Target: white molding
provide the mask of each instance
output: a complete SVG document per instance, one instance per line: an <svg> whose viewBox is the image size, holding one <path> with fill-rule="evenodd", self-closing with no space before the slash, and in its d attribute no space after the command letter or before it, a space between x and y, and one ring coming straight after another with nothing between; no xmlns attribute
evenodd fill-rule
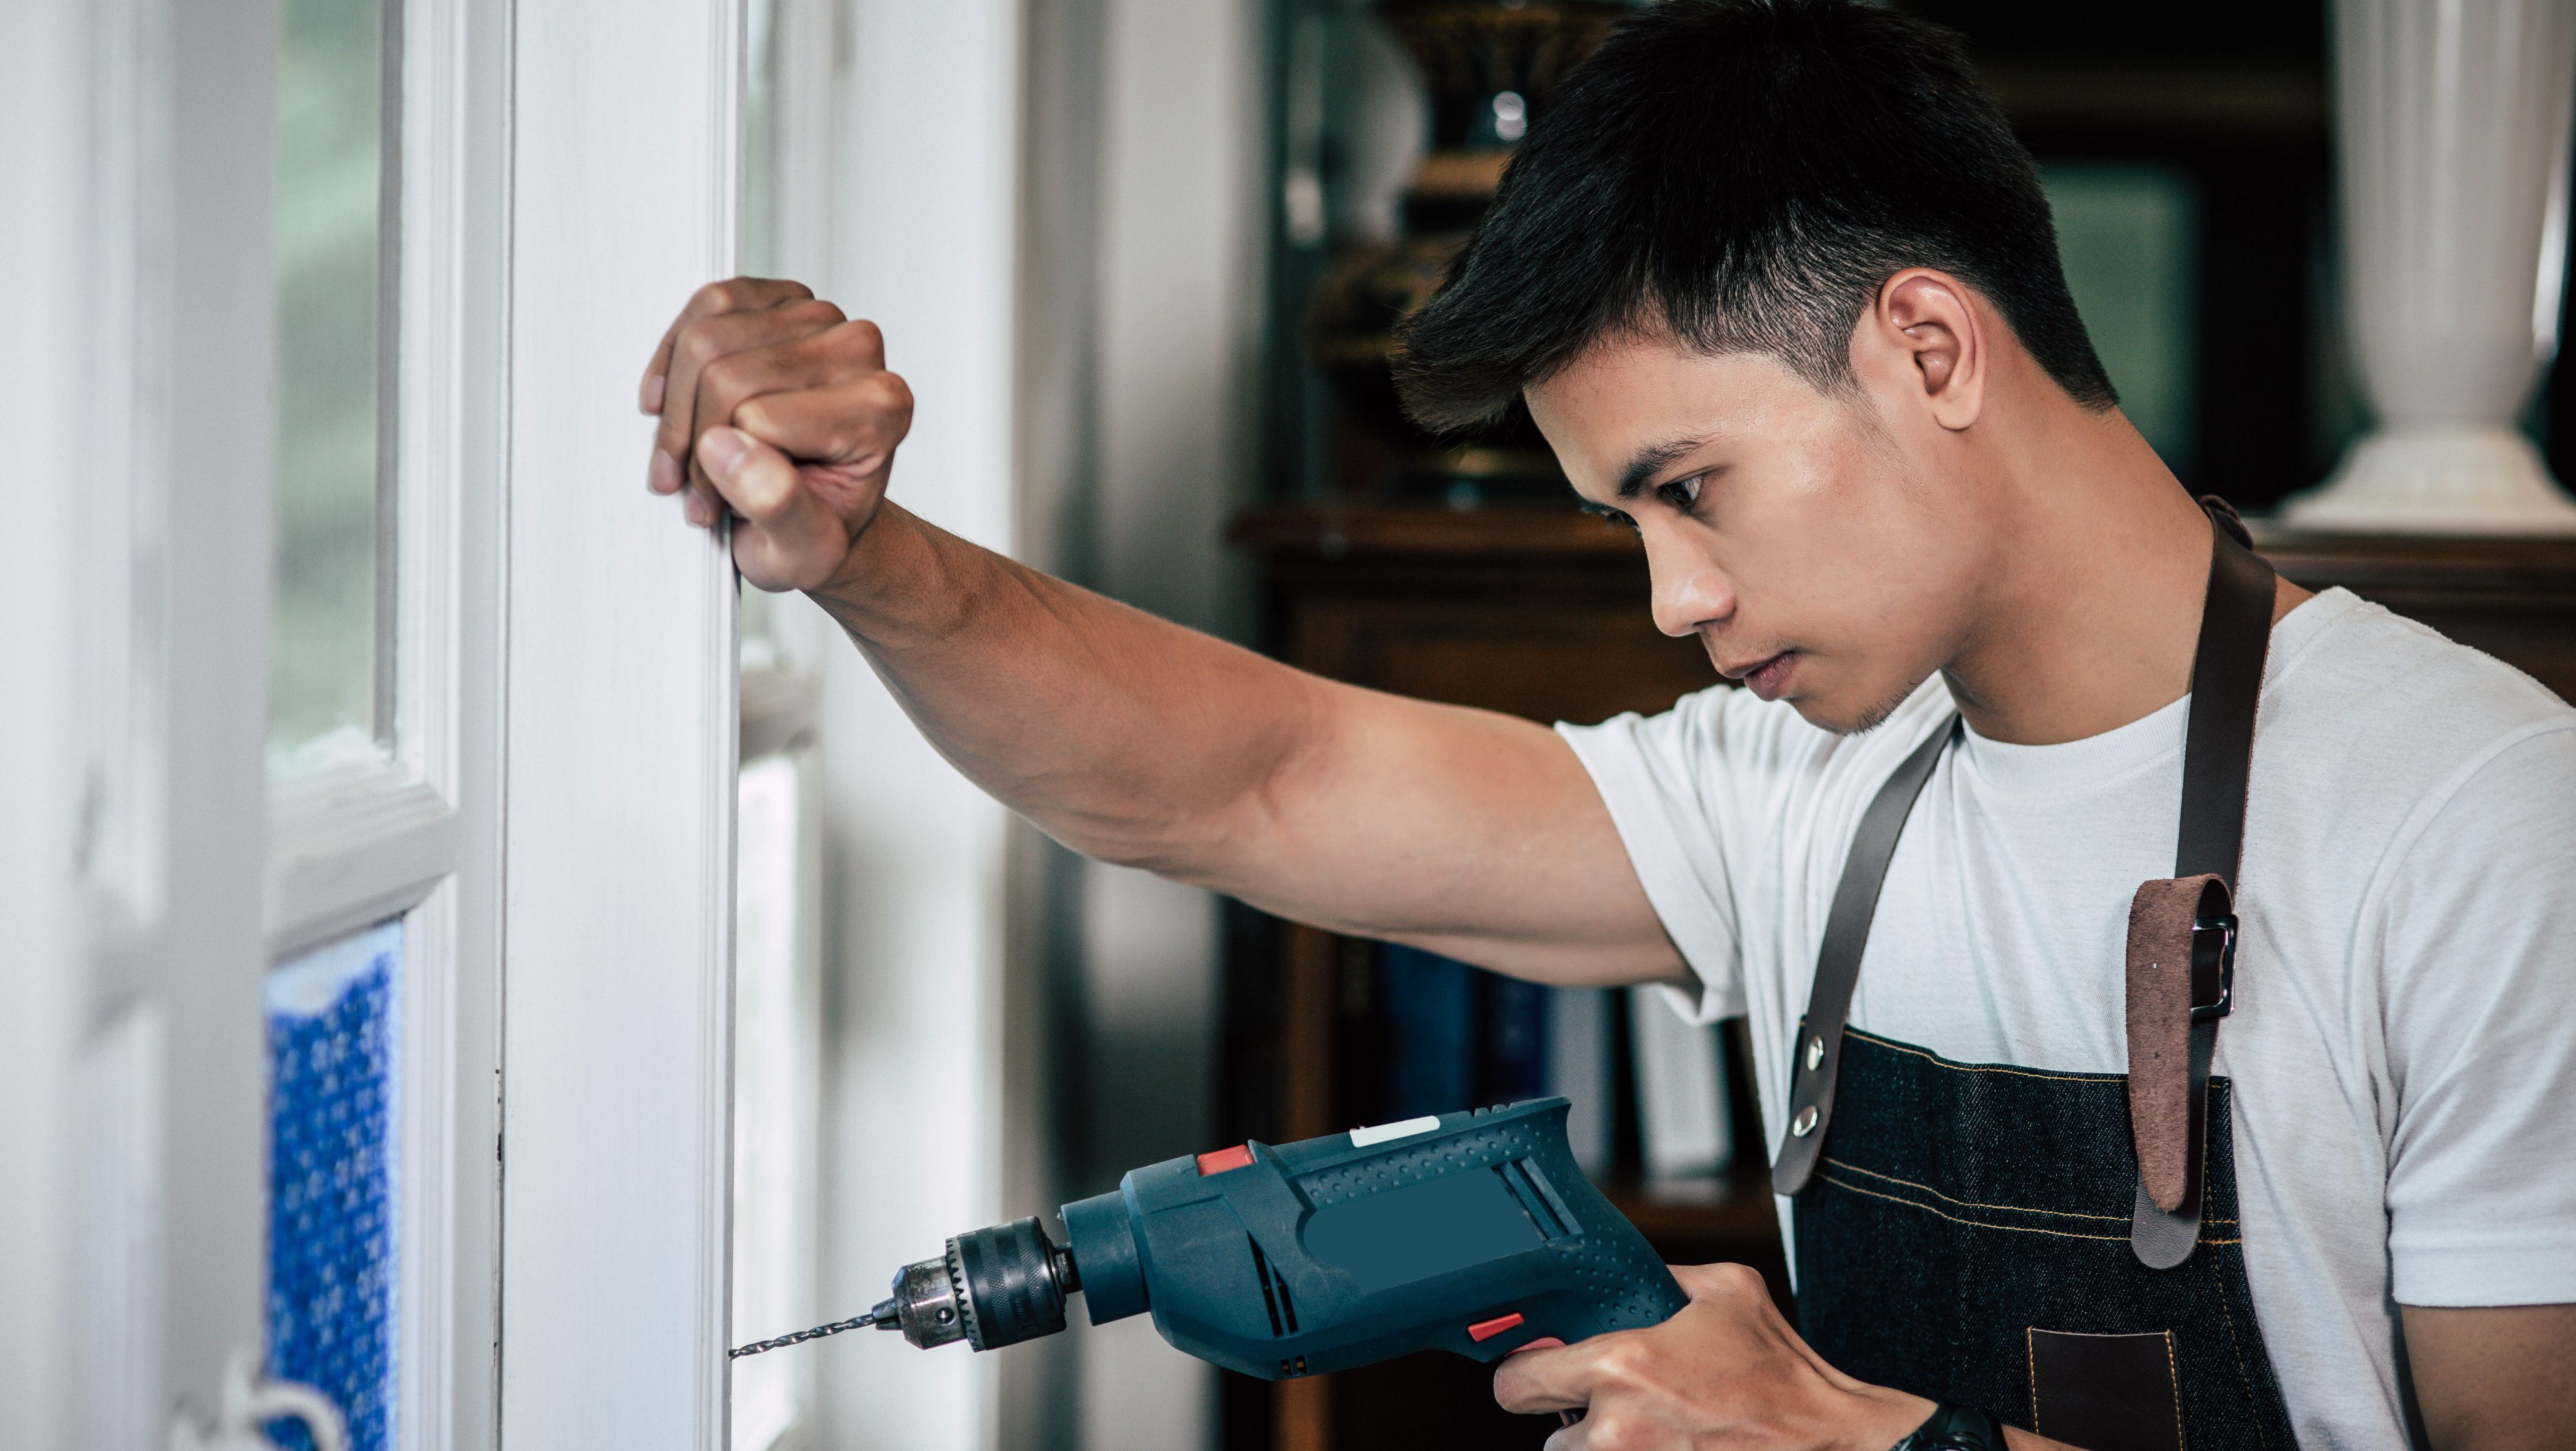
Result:
<svg viewBox="0 0 2576 1451"><path fill-rule="evenodd" d="M728 272L735 243L739 11L729 0L556 0L518 10L514 38L511 407L505 908L505 1215L503 1221L501 1439L524 1451L588 1444L652 1451L721 1447L725 1433L733 770L736 746L734 579L722 540L684 526L676 506L643 487L651 424L633 411L637 373L664 326L695 286Z"/></svg>
<svg viewBox="0 0 2576 1451"><path fill-rule="evenodd" d="M0 218L0 324L0 381L19 419L13 450L9 528L0 531L0 664L11 684L0 692L0 964L0 1181L0 1447L99 1445L81 1424L78 1370L89 1357L73 1337L90 1290L79 1255L81 1204L69 1186L77 1159L75 1077L84 1039L86 901L72 864L82 769L89 753L79 719L78 604L83 595L79 538L96 524L91 501L32 481L72 479L93 461L100 442L84 425L82 365L96 350L95 237L72 225L97 174L83 150L83 121L100 103L89 69L101 7L54 4L0 8L0 178L11 205Z"/></svg>
<svg viewBox="0 0 2576 1451"><path fill-rule="evenodd" d="M465 844L465 822L453 806L431 787L388 771L376 790L300 822L291 822L274 834L266 893L267 939L271 960L394 916L421 902L456 870ZM407 959L406 970L453 976L451 957Z"/></svg>
<svg viewBox="0 0 2576 1451"><path fill-rule="evenodd" d="M146 942L167 906L170 767L170 526L172 467L172 122L170 14L162 0L101 0L89 8L88 52L72 64L88 85L85 113L72 125L84 144L88 183L60 214L82 220L82 274L77 287L93 310L80 353L86 385L72 405L91 442L81 471L103 483L84 497L85 524L70 547L81 556L76 666L85 743L80 854L92 897L93 922L103 937L129 946Z"/></svg>
<svg viewBox="0 0 2576 1451"><path fill-rule="evenodd" d="M439 1451L484 1439L459 1437L457 1382L461 1370L457 1326L460 1319L460 1219L470 1214L474 1186L489 1179L490 1154L460 1134L460 1003L454 963L460 953L458 891L449 879L407 915L398 992L399 1076L395 1092L399 1168L395 1178L397 1256L395 1443L406 1451Z"/></svg>

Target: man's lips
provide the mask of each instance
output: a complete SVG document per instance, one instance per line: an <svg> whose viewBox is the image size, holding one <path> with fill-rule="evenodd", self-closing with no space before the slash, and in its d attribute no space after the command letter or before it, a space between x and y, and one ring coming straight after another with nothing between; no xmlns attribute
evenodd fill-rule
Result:
<svg viewBox="0 0 2576 1451"><path fill-rule="evenodd" d="M1777 700L1784 690L1797 658L1796 651L1785 651L1774 655L1747 662L1738 666L1720 666L1720 673L1727 678L1740 681L1758 697L1766 701Z"/></svg>

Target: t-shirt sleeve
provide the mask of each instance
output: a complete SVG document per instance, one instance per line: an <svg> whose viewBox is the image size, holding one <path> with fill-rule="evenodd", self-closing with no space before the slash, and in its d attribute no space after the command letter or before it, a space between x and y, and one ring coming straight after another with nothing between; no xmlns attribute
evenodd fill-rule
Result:
<svg viewBox="0 0 2576 1451"><path fill-rule="evenodd" d="M1672 710L1647 718L1630 712L1594 726L1558 725L1559 734L1571 745L1601 793L1651 905L1701 986L1696 997L1676 991L1669 994L1678 1010L1698 1024L1746 1012L1738 915L1716 803L1704 797L1730 691L1721 687L1685 697Z"/></svg>
<svg viewBox="0 0 2576 1451"><path fill-rule="evenodd" d="M2576 1302L2576 727L2557 725L2505 746L2470 775L2393 862L2385 919L2385 1026L2395 1107L2386 1192L2394 1297L2404 1305L2473 1306Z"/></svg>

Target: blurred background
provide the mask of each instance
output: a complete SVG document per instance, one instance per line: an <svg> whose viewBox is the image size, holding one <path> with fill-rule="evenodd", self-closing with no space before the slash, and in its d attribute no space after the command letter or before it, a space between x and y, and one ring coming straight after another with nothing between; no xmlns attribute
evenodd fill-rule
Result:
<svg viewBox="0 0 2576 1451"><path fill-rule="evenodd" d="M908 508L1098 590L1343 679L1555 721L1657 709L1716 680L1696 644L1655 634L1633 544L1583 515L1529 434L1433 441L1399 417L1385 367L1392 326L1427 295L1562 78L1626 9L1603 0L750 0L747 270L795 277L883 329L920 408L894 487ZM1076 860L1003 815L924 748L859 659L805 601L745 598L734 1328L745 1339L855 1312L945 1235L1110 1188L1128 1167L1247 1138L1291 1139L1422 1112L1562 1091L1574 1100L1578 1153L1671 1258L1756 1263L1786 1292L1762 1139L1729 1030L1690 1030L1650 999L1530 988L1434 958L1285 925L1194 890ZM2576 464L2576 373L2550 368L2562 319L2567 112L2563 82L2498 119L2527 161L2455 193L2442 155L2390 162L2412 93L2348 68L2380 36L2322 3L1903 1L1957 31L2042 165L2073 293L2131 418L2187 485L2239 503L2285 571L2311 585L2346 584L2517 662L2564 693L2576 682L2576 515L2535 467ZM982 1358L848 1338L742 1363L735 1376L735 1445L1349 1450L1538 1444L1552 1425L1494 1411L1479 1368L1429 1360L1275 1386L1215 1375L1133 1320ZM2343 321L2359 257L2422 329L2485 305L2498 385L2421 428L2371 400L2415 396L2389 363L2412 333L2355 341ZM2447 427L2510 457L2518 503L2480 515L2409 474L2413 516L2293 502L2350 465L2375 424L2401 444ZM2428 210L2503 248L2475 255L2381 237ZM2511 94L2510 57L2495 47L2442 63ZM2339 194L2356 145L2397 190Z"/></svg>

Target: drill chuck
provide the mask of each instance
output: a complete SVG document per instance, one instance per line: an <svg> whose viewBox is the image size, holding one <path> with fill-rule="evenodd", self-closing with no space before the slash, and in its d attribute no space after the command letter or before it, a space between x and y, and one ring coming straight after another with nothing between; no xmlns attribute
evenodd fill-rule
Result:
<svg viewBox="0 0 2576 1451"><path fill-rule="evenodd" d="M1067 1297L1080 1286L1069 1251L1052 1243L1035 1217L1029 1217L950 1238L944 1256L906 1266L895 1277L892 1297L875 1311L880 1328L898 1328L909 1343L925 1348L964 1339L978 1352L1063 1331Z"/></svg>

